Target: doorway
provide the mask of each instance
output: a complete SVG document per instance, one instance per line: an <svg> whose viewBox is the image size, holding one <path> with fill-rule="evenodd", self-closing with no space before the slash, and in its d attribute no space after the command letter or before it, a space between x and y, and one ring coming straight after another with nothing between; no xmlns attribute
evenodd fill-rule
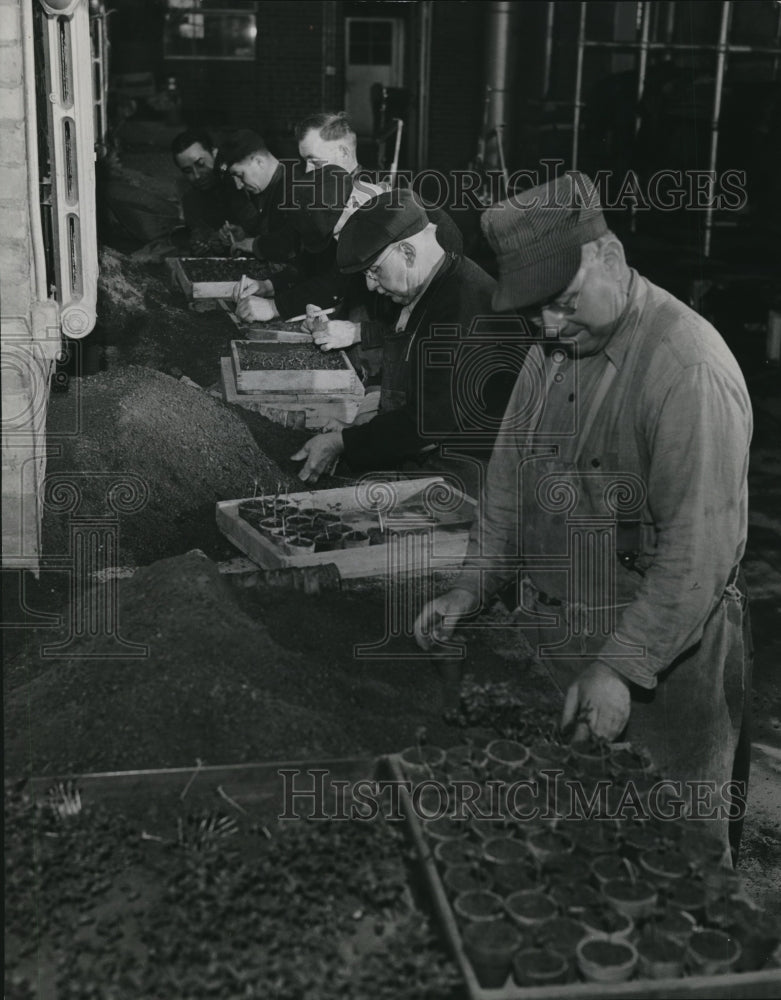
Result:
<svg viewBox="0 0 781 1000"><path fill-rule="evenodd" d="M401 87L403 83L404 49L404 24L401 18L371 18L347 17L346 22L346 49L345 106L357 135L364 137L372 136L374 132L374 121L370 92L372 85L378 83L386 87Z"/></svg>

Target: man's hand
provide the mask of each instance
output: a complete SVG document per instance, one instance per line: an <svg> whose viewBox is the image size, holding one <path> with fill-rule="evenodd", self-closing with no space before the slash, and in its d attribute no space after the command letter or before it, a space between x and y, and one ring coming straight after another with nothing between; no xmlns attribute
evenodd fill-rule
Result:
<svg viewBox="0 0 781 1000"><path fill-rule="evenodd" d="M631 708L631 700L628 682L604 664L597 662L585 669L567 691L561 724L563 730L578 719L572 742L587 739L590 733L598 739L612 741L624 730L629 719Z"/></svg>
<svg viewBox="0 0 781 1000"><path fill-rule="evenodd" d="M236 309L236 315L244 322L266 322L279 316L273 299L261 298L254 296L248 296L241 299L238 303Z"/></svg>
<svg viewBox="0 0 781 1000"><path fill-rule="evenodd" d="M353 323L348 321L330 321L325 328L318 330L314 323L310 330L313 334L313 342L324 351L344 348L360 342L360 324ZM307 329L307 320L304 325Z"/></svg>
<svg viewBox="0 0 781 1000"><path fill-rule="evenodd" d="M344 450L344 446L341 432L336 431L319 434L312 438L297 452L290 457L293 461L305 460L305 464L299 473L299 478L305 482L316 482L321 475L329 470Z"/></svg>
<svg viewBox="0 0 781 1000"><path fill-rule="evenodd" d="M476 610L480 601L471 591L455 588L429 602L415 621L414 630L416 641L421 648L428 651L438 642L444 642L450 639L460 618Z"/></svg>
<svg viewBox="0 0 781 1000"><path fill-rule="evenodd" d="M233 288L232 295L233 302L237 303L243 299L253 295L269 298L274 298L274 287L271 281L267 280L258 280L245 278L242 286L242 281L236 282Z"/></svg>
<svg viewBox="0 0 781 1000"><path fill-rule="evenodd" d="M218 235L222 243L226 246L237 246L243 241L247 241L247 235L241 226L230 223L226 221L218 231Z"/></svg>

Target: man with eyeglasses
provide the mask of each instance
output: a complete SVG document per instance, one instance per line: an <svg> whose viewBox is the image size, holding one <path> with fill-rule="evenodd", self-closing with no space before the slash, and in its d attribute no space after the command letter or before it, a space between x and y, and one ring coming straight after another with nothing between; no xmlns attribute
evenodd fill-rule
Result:
<svg viewBox="0 0 781 1000"><path fill-rule="evenodd" d="M474 614L511 576L522 575L525 609L537 627L538 653L564 698L562 726L575 728L574 736L613 740L621 736L645 746L665 777L682 781L714 781L721 794L731 779L748 779L746 719L750 705L750 635L740 566L747 531L747 469L753 414L739 365L715 329L698 314L626 265L622 243L607 228L592 182L583 174L570 174L487 209L481 224L498 260L501 276L494 307L523 311L538 333L511 397L488 470L486 492L457 586L425 607L416 624L417 641L425 648L451 635L458 619ZM710 802L719 835L726 838L725 802ZM516 568L496 563L502 556L516 557Z"/></svg>
<svg viewBox="0 0 781 1000"><path fill-rule="evenodd" d="M419 345L437 327L450 328L455 340L468 338L476 318L490 316L495 281L470 259L444 250L437 241L436 228L418 198L410 190L397 190L374 197L351 216L341 232L337 250L337 263L343 274L363 274L368 290L402 307L393 329L384 331L380 327L352 325L351 343L360 340L362 348L383 348L379 411L367 422L314 436L292 457L305 463L298 477L313 484L342 455L352 471L400 469L408 461L421 463L436 449L436 442L421 433L420 422L424 407L428 425L441 428L443 438L454 434L458 425L458 400L454 398L452 367L421 369Z"/></svg>

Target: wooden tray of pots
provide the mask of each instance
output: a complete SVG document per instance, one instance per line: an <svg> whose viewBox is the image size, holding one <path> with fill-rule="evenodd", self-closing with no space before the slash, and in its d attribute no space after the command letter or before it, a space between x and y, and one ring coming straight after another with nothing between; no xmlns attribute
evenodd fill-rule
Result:
<svg viewBox="0 0 781 1000"><path fill-rule="evenodd" d="M768 998L781 996L777 920L753 906L740 890L738 875L721 865L721 843L692 828L692 822L628 821L605 817L584 822L560 816L550 795L553 788L560 803L561 789L539 773L541 768L560 770L559 780L594 782L609 777L611 793L630 780L640 788L650 775L647 767L631 768L632 752L625 745L593 754L586 747L585 763L560 745L526 746L514 741L500 739L453 748L413 747L384 760L390 774L400 785L400 802L430 896L471 1000L567 1000L571 998L673 998ZM462 803L477 802L478 817Z"/></svg>
<svg viewBox="0 0 781 1000"><path fill-rule="evenodd" d="M216 509L217 527L247 556L265 569L335 563L344 579L453 568L460 565L468 543L469 529L477 509L475 500L447 484L443 478L428 476L390 482L374 481L341 488L218 502Z"/></svg>

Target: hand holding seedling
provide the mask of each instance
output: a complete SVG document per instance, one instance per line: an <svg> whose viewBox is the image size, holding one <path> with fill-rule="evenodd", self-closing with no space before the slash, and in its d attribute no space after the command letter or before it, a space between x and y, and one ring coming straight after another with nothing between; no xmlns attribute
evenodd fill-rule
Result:
<svg viewBox="0 0 781 1000"><path fill-rule="evenodd" d="M244 275L241 280L234 285L232 296L234 302L238 304L243 299L255 295L267 298L273 298L274 294L274 287L270 280L259 280L251 279Z"/></svg>
<svg viewBox="0 0 781 1000"><path fill-rule="evenodd" d="M316 482L322 474L332 468L344 450L344 445L341 432L336 431L322 433L312 438L297 452L290 457L293 461L306 460L298 476L304 482Z"/></svg>
<svg viewBox="0 0 781 1000"><path fill-rule="evenodd" d="M344 348L360 342L360 324L337 320L328 322L324 326L311 328L314 343L324 351Z"/></svg>
<svg viewBox="0 0 781 1000"><path fill-rule="evenodd" d="M617 738L626 726L630 715L631 701L628 683L619 675L607 666L597 662L586 668L568 689L561 724L563 730L577 720L572 741L577 742L587 739L591 735L597 739L611 741Z"/></svg>
<svg viewBox="0 0 781 1000"><path fill-rule="evenodd" d="M465 589L454 588L430 602L425 606L416 620L414 627L416 641L422 649L429 651L437 644L449 641L460 618L476 610L479 602L475 594Z"/></svg>

